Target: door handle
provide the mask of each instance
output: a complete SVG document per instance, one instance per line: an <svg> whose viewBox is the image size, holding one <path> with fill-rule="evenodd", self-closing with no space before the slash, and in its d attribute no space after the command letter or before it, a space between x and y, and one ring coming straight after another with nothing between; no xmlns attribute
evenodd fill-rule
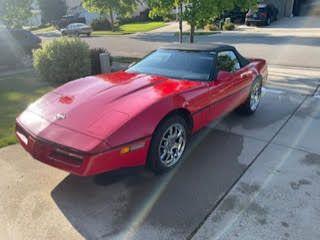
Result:
<svg viewBox="0 0 320 240"><path fill-rule="evenodd" d="M247 73L243 73L242 75L241 73L241 78L245 80L246 80L251 76Z"/></svg>

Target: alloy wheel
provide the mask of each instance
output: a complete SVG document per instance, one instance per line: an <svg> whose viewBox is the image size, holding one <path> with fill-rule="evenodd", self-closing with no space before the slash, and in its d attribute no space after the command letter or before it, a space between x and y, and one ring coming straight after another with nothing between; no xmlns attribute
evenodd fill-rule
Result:
<svg viewBox="0 0 320 240"><path fill-rule="evenodd" d="M184 152L186 146L187 136L185 128L179 123L177 123L172 125L167 129L163 135L159 145L159 158L162 164L166 167L170 167L176 164L181 158Z"/></svg>
<svg viewBox="0 0 320 240"><path fill-rule="evenodd" d="M250 107L252 111L256 111L256 110L258 107L260 103L261 97L262 88L261 90L261 84L260 82L256 82L253 87L251 92L250 101Z"/></svg>

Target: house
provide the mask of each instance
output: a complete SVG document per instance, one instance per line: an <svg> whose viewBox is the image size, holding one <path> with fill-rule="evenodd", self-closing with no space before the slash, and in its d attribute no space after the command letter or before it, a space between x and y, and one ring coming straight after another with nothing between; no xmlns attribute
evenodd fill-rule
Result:
<svg viewBox="0 0 320 240"><path fill-rule="evenodd" d="M263 1L259 1L262 3L270 3L274 5L279 10L279 14L278 16L279 18L284 17L298 16L300 11L300 7L303 1L304 0L265 0Z"/></svg>
<svg viewBox="0 0 320 240"><path fill-rule="evenodd" d="M36 0L34 0L32 4L31 3L31 7L32 17L27 20L27 25L30 26L40 26L41 24L41 12L39 8L38 3Z"/></svg>
<svg viewBox="0 0 320 240"><path fill-rule="evenodd" d="M98 13L91 13L82 7L82 1L80 0L66 0L66 2L68 9L68 14L71 15L76 15L80 17L84 17L86 20L87 24L91 24L94 19L100 18L100 14ZM141 3L139 3L137 8L135 12L134 11L133 16L136 16L147 9L148 9L148 7L145 1L141 1Z"/></svg>

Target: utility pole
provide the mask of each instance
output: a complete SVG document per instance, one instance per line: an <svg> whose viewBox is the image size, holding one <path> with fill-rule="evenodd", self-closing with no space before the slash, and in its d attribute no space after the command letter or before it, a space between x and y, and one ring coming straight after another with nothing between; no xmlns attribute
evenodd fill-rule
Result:
<svg viewBox="0 0 320 240"><path fill-rule="evenodd" d="M183 19L182 15L183 11L183 7L182 0L179 1L178 11L179 13L178 12L179 18L179 43L182 43L183 41Z"/></svg>

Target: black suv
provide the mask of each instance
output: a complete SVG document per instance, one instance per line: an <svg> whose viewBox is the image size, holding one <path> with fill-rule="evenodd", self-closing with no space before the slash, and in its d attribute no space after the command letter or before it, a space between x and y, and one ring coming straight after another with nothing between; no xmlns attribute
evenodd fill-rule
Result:
<svg viewBox="0 0 320 240"><path fill-rule="evenodd" d="M0 65L12 65L21 61L23 56L26 54L30 55L32 52L32 50L39 48L41 45L41 39L37 36L33 34L29 31L21 29L2 29L0 32Z"/></svg>
<svg viewBox="0 0 320 240"><path fill-rule="evenodd" d="M274 5L270 4L259 4L256 9L252 10L253 9L249 10L249 11L246 16L245 23L248 26L252 24L258 25L262 25L266 26L271 24L272 22L277 20L277 17L279 12L277 8Z"/></svg>
<svg viewBox="0 0 320 240"><path fill-rule="evenodd" d="M62 29L67 27L69 25L73 23L81 23L86 24L86 18L82 17L80 17L72 15L65 15L67 16L63 16L60 20L56 21L53 23L58 29Z"/></svg>

